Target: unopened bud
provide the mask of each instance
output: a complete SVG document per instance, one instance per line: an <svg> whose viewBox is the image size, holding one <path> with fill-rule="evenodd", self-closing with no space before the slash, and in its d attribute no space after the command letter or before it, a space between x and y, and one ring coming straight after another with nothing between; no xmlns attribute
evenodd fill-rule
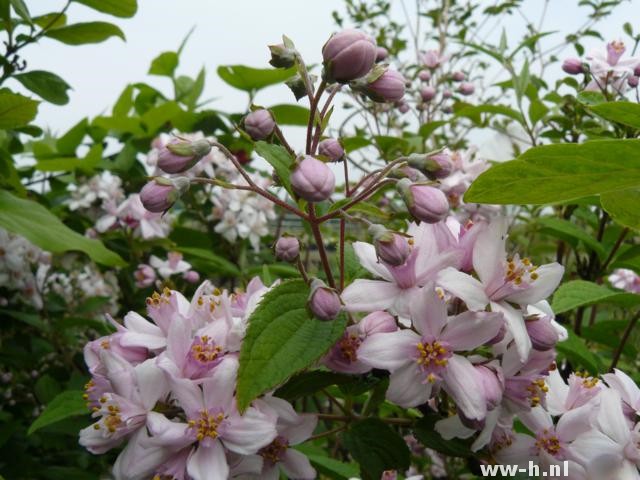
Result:
<svg viewBox="0 0 640 480"><path fill-rule="evenodd" d="M475 88L473 84L469 82L462 82L459 87L458 91L461 95L468 96L473 94L475 90Z"/></svg>
<svg viewBox="0 0 640 480"><path fill-rule="evenodd" d="M323 162L311 156L305 156L299 161L290 177L292 187L296 194L302 198L310 202L319 202L328 199L334 191L335 187L335 176L329 167Z"/></svg>
<svg viewBox="0 0 640 480"><path fill-rule="evenodd" d="M376 50L376 63L384 61L388 56L389 54L388 50L384 47L378 46Z"/></svg>
<svg viewBox="0 0 640 480"><path fill-rule="evenodd" d="M344 30L331 36L322 49L325 78L330 82L335 81L341 83L346 83L366 75L373 66L377 55L377 47L373 38L363 32L356 30Z"/></svg>
<svg viewBox="0 0 640 480"><path fill-rule="evenodd" d="M376 253L379 259L390 265L395 266L404 265L411 252L407 239L401 235L390 231L381 225L375 224L369 227L369 233L373 236Z"/></svg>
<svg viewBox="0 0 640 480"><path fill-rule="evenodd" d="M584 68L583 64L581 60L576 58L569 58L564 61L562 65L562 69L567 73L571 75L576 75L580 74L584 72Z"/></svg>
<svg viewBox="0 0 640 480"><path fill-rule="evenodd" d="M453 94L450 90L446 89L445 91L444 89L442 96L446 99L450 98L454 95Z"/></svg>
<svg viewBox="0 0 640 480"><path fill-rule="evenodd" d="M456 82L460 82L464 81L466 77L464 73L459 71L455 71L457 72L453 72L452 77L451 75L452 80Z"/></svg>
<svg viewBox="0 0 640 480"><path fill-rule="evenodd" d="M396 107L400 113L404 113L402 114L409 112L410 108L409 104L407 102L400 100L402 101L400 101L396 103Z"/></svg>
<svg viewBox="0 0 640 480"><path fill-rule="evenodd" d="M189 188L190 184L190 180L186 177L167 178L163 177L155 177L144 186L140 193L140 199L145 209L151 212L158 213L165 213Z"/></svg>
<svg viewBox="0 0 640 480"><path fill-rule="evenodd" d="M543 351L549 350L553 348L559 340L559 336L558 333L551 323L551 318L548 316L533 315L525 318L525 325L533 346L535 349Z"/></svg>
<svg viewBox="0 0 640 480"><path fill-rule="evenodd" d="M189 270L183 274L183 279L187 282L193 284L197 283L200 279L200 277L199 273L193 270Z"/></svg>
<svg viewBox="0 0 640 480"><path fill-rule="evenodd" d="M311 292L308 301L309 308L313 315L320 320L327 321L332 320L338 316L342 308L342 302L336 290L328 287L320 279L314 279L311 284Z"/></svg>
<svg viewBox="0 0 640 480"><path fill-rule="evenodd" d="M481 383L483 392L482 393L486 402L488 410L492 410L501 403L504 388L501 374L486 366L482 365L473 365L478 375L477 376Z"/></svg>
<svg viewBox="0 0 640 480"><path fill-rule="evenodd" d="M634 76L640 77L640 64L638 64L634 69Z"/></svg>
<svg viewBox="0 0 640 480"><path fill-rule="evenodd" d="M267 110L263 109L259 109L252 112L247 115L244 120L244 128L245 130L253 140L263 140L269 137L273 132L276 125L275 121L271 113Z"/></svg>
<svg viewBox="0 0 640 480"><path fill-rule="evenodd" d="M286 47L284 44L278 44L276 45L269 45L268 47L271 53L271 59L269 62L273 67L280 68L289 68L295 65L296 59L296 49Z"/></svg>
<svg viewBox="0 0 640 480"><path fill-rule="evenodd" d="M335 162L342 160L344 158L345 152L339 140L332 138L327 138L319 143L318 148L318 153L323 156L327 157L330 161Z"/></svg>
<svg viewBox="0 0 640 480"><path fill-rule="evenodd" d="M192 167L205 156L209 154L212 148L208 140L202 139L190 141L179 138L173 138L167 145L160 149L158 156L158 166L162 171L172 174L184 172Z"/></svg>
<svg viewBox="0 0 640 480"><path fill-rule="evenodd" d="M436 223L446 218L449 212L449 204L445 195L442 191L432 186L424 184L413 183L408 179L403 179L398 182L397 187L402 196L407 207L412 216L418 220L428 223Z"/></svg>
<svg viewBox="0 0 640 480"><path fill-rule="evenodd" d="M416 168L431 178L445 178L452 173L454 166L449 154L444 152L440 152L431 155L419 154L412 154L408 156L408 162L409 166Z"/></svg>
<svg viewBox="0 0 640 480"><path fill-rule="evenodd" d="M632 76L630 76L627 78L627 82L630 87L633 88L637 87L639 83L639 77L634 75Z"/></svg>
<svg viewBox="0 0 640 480"><path fill-rule="evenodd" d="M421 81L425 81L425 82L430 80L432 76L430 71L426 70L422 70L418 73L418 77Z"/></svg>
<svg viewBox="0 0 640 480"><path fill-rule="evenodd" d="M401 100L404 95L406 82L404 78L400 73L385 66L380 65L376 65L369 75L363 78L351 82L350 85L353 90L361 92L376 102L395 102Z"/></svg>
<svg viewBox="0 0 640 480"><path fill-rule="evenodd" d="M436 91L434 87L430 86L425 86L420 89L420 94L421 98L424 102L428 102L432 100L435 96L436 95Z"/></svg>
<svg viewBox="0 0 640 480"><path fill-rule="evenodd" d="M300 252L300 244L297 238L292 236L285 236L280 237L277 241L274 248L275 252L275 256L280 260L285 261L290 263L294 262L298 259Z"/></svg>

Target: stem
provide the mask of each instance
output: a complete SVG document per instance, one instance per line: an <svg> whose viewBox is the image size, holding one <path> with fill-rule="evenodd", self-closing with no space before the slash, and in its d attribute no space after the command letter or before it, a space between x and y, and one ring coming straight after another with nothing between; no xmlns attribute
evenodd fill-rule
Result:
<svg viewBox="0 0 640 480"><path fill-rule="evenodd" d="M294 151L287 141L278 125L276 125L274 129L274 132L276 136L283 146L288 152L291 155L295 157L296 156Z"/></svg>
<svg viewBox="0 0 640 480"><path fill-rule="evenodd" d="M318 105L320 99L327 85L326 81L323 79L320 84L314 96L311 100L310 109L309 119L307 129L306 149L306 153L310 155L312 154L312 137L313 129L315 125L315 118Z"/></svg>
<svg viewBox="0 0 640 480"><path fill-rule="evenodd" d="M318 218L318 222L321 223L341 215L349 209L358 203L366 199L370 196L374 194L377 190L390 183L394 183L397 181L394 179L386 179L378 184L374 184L373 186L366 190L356 197L350 202L340 209L329 213L323 216Z"/></svg>
<svg viewBox="0 0 640 480"><path fill-rule="evenodd" d="M640 310L630 321L616 350L610 367L610 371L613 371L615 367L616 367L622 353L624 347L633 329L640 318Z"/></svg>
<svg viewBox="0 0 640 480"><path fill-rule="evenodd" d="M308 219L319 253L322 265L329 284L332 288L336 288L335 280L333 276L328 258L319 226L321 222L319 220L316 216L314 204L309 204L308 211Z"/></svg>
<svg viewBox="0 0 640 480"><path fill-rule="evenodd" d="M622 231L616 242L609 255L603 264L601 268L601 272L604 273L606 269L614 257L629 231L629 229L625 227Z"/></svg>
<svg viewBox="0 0 640 480"><path fill-rule="evenodd" d="M299 270L303 279L307 284L309 283L309 279L306 270L302 261L299 257L297 263L298 270Z"/></svg>
<svg viewBox="0 0 640 480"><path fill-rule="evenodd" d="M348 427L347 426L346 424L341 426L312 436L307 439L306 441L311 441L325 437L329 436L344 430Z"/></svg>

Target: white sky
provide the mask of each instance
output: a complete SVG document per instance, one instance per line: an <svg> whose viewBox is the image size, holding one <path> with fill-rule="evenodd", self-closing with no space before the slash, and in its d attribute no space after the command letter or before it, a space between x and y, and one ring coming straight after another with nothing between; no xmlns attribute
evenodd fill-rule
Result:
<svg viewBox="0 0 640 480"><path fill-rule="evenodd" d="M226 85L217 77L215 70L218 65L239 63L262 68L268 67L269 54L266 45L278 42L283 32L293 39L308 63L319 62L321 46L335 28L331 15L332 10L342 9L343 0L139 0L139 12L133 19L119 19L101 14L81 5L73 4L68 12L69 23L98 20L110 21L120 26L127 37L126 43L115 37L98 45L68 46L46 38L25 50L30 69L53 70L73 86L70 103L63 107L41 103L38 124L62 132L85 116L93 117L109 110L126 83L144 81L169 92L171 87L169 79L145 75L151 61L161 51L175 50L190 29L196 27L183 54L178 72L194 77L203 65L207 69L206 85L203 98L217 97L211 107L223 110L240 111L246 107L246 95ZM551 0L546 22L547 30L567 31L579 27L585 20L584 9L576 9L577 0ZM608 38L620 38L622 24L630 19L636 19L640 6L640 0L624 0L617 13L598 28ZM255 101L270 105L294 100L287 88L279 87L265 90ZM56 0L29 2L33 15L54 10L64 2ZM536 20L539 16L544 0L527 0L524 12ZM522 32L523 19L516 14L506 23L507 34ZM403 19L401 0L394 0L394 13L399 21ZM600 42L595 38L587 47L599 46ZM554 46L563 37L557 36L551 41ZM404 0L409 8L414 4L411 0ZM491 29L498 35L501 27ZM640 24L635 22L635 29L640 31Z"/></svg>

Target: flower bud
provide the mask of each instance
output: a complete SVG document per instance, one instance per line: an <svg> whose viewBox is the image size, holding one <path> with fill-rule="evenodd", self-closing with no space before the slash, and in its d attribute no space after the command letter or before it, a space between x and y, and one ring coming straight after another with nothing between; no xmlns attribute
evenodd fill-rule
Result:
<svg viewBox="0 0 640 480"><path fill-rule="evenodd" d="M157 165L164 172L172 174L183 172L193 167L197 162L210 153L211 146L208 140L202 139L191 141L178 138L174 138L165 146L159 150Z"/></svg>
<svg viewBox="0 0 640 480"><path fill-rule="evenodd" d="M411 252L408 242L406 238L396 233L390 231L381 225L375 224L369 227L369 233L373 236L376 253L379 259L390 265L395 266L404 265Z"/></svg>
<svg viewBox="0 0 640 480"><path fill-rule="evenodd" d="M389 54L388 50L386 48L378 46L376 50L376 57L375 61L376 63L384 61L388 56Z"/></svg>
<svg viewBox="0 0 640 480"><path fill-rule="evenodd" d="M269 62L273 67L278 68L289 68L294 66L296 61L296 49L286 47L284 44L278 44L276 45L269 45L268 47L271 53L271 59Z"/></svg>
<svg viewBox="0 0 640 480"><path fill-rule="evenodd" d="M200 277L199 273L193 270L189 270L189 271L183 273L183 279L187 282L193 284L199 282L200 278Z"/></svg>
<svg viewBox="0 0 640 480"><path fill-rule="evenodd" d="M322 49L325 79L332 82L346 83L366 75L373 66L377 55L377 47L373 38L363 32L356 30L344 30L331 36Z"/></svg>
<svg viewBox="0 0 640 480"><path fill-rule="evenodd" d="M482 393L486 402L488 410L492 410L501 403L504 387L504 379L500 371L497 371L484 365L474 365L479 380L482 387Z"/></svg>
<svg viewBox="0 0 640 480"><path fill-rule="evenodd" d="M158 213L165 213L189 188L190 184L190 180L186 177L167 178L163 177L155 177L144 186L140 193L140 199L145 209L151 212Z"/></svg>
<svg viewBox="0 0 640 480"><path fill-rule="evenodd" d="M285 81L285 83L289 88L292 92L297 100L301 99L308 95L308 93L305 82L299 74L296 74L295 76ZM317 77L314 75L310 75L310 80L312 84L316 81Z"/></svg>
<svg viewBox="0 0 640 480"><path fill-rule="evenodd" d="M417 168L431 178L444 178L450 175L454 167L451 157L447 152L440 152L431 155L417 154L412 154L408 156L408 164L412 167Z"/></svg>
<svg viewBox="0 0 640 480"><path fill-rule="evenodd" d="M400 102L397 102L396 106L399 112L403 114L409 112L410 108L409 104L407 102L403 101L398 101Z"/></svg>
<svg viewBox="0 0 640 480"><path fill-rule="evenodd" d="M428 102L432 100L435 96L436 95L436 91L434 87L430 86L425 86L420 89L420 95L422 99L424 102Z"/></svg>
<svg viewBox="0 0 640 480"><path fill-rule="evenodd" d="M292 263L298 259L300 251L300 243L296 237L288 236L281 236L277 241L274 248L275 252L275 256L280 260Z"/></svg>
<svg viewBox="0 0 640 480"><path fill-rule="evenodd" d="M397 187L402 196L405 203L412 216L418 220L428 223L436 223L446 218L449 212L449 205L445 195L441 190L425 184L413 183L408 179L403 179L398 182Z"/></svg>
<svg viewBox="0 0 640 480"><path fill-rule="evenodd" d="M452 97L453 96L453 92L452 94L451 90L446 89L443 93L443 98L447 99Z"/></svg>
<svg viewBox="0 0 640 480"><path fill-rule="evenodd" d="M453 72L452 77L451 75L452 80L456 82L460 82L464 81L466 77L464 73L459 71L455 71L457 72Z"/></svg>
<svg viewBox="0 0 640 480"><path fill-rule="evenodd" d="M319 143L318 148L318 153L328 158L330 161L335 162L342 160L345 154L344 149L338 139L331 138L327 138Z"/></svg>
<svg viewBox="0 0 640 480"><path fill-rule="evenodd" d="M474 93L475 89L474 85L472 83L468 82L462 82L459 87L458 90L460 94L466 96L471 95Z"/></svg>
<svg viewBox="0 0 640 480"><path fill-rule="evenodd" d="M329 167L323 162L311 156L305 156L299 161L290 177L291 184L295 193L302 198L310 202L319 202L325 200L330 197L334 190L335 186L335 176Z"/></svg>
<svg viewBox="0 0 640 480"><path fill-rule="evenodd" d="M633 88L637 87L639 83L639 77L634 75L632 76L630 76L627 78L627 82L630 87Z"/></svg>
<svg viewBox="0 0 640 480"><path fill-rule="evenodd" d="M337 292L333 289L328 287L320 279L314 279L311 284L311 293L308 300L308 306L313 315L320 320L327 321L332 320L338 316L342 308L342 302Z"/></svg>
<svg viewBox="0 0 640 480"><path fill-rule="evenodd" d="M418 77L420 80L425 82L430 80L431 78L431 72L427 70L422 70L418 73Z"/></svg>
<svg viewBox="0 0 640 480"><path fill-rule="evenodd" d="M367 85L365 92L372 100L380 102L393 102L401 100L404 95L405 89L405 78L398 72L387 68L378 78Z"/></svg>
<svg viewBox="0 0 640 480"><path fill-rule="evenodd" d="M272 134L276 125L272 115L268 110L260 109L252 112L247 115L244 120L244 128L245 130L253 140L264 140Z"/></svg>
<svg viewBox="0 0 640 480"><path fill-rule="evenodd" d="M428 50L422 54L422 59L425 66L429 68L434 69L441 65L443 58L437 50Z"/></svg>
<svg viewBox="0 0 640 480"><path fill-rule="evenodd" d="M154 269L150 265L144 264L140 264L137 269L134 273L134 277L136 280L135 285L139 288L145 288L153 284L156 278L156 273Z"/></svg>
<svg viewBox="0 0 640 480"><path fill-rule="evenodd" d="M581 60L576 58L569 58L565 59L562 65L562 69L567 73L571 75L576 75L580 74L584 72L584 68Z"/></svg>
<svg viewBox="0 0 640 480"><path fill-rule="evenodd" d="M551 323L551 317L545 316L533 315L525 318L525 325L533 346L536 350L544 351L552 349L560 339L558 333Z"/></svg>
<svg viewBox="0 0 640 480"><path fill-rule="evenodd" d="M640 77L640 64L638 64L634 69L634 76L639 77Z"/></svg>

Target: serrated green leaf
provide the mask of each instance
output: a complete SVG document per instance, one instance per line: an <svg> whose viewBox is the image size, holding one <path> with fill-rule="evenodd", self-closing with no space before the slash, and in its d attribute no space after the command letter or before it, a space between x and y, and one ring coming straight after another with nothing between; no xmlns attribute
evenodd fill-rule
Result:
<svg viewBox="0 0 640 480"><path fill-rule="evenodd" d="M125 40L124 34L120 28L115 25L105 22L89 22L85 23L79 23L48 30L45 32L45 36L69 45L80 45L85 44L100 43L111 37L115 36Z"/></svg>
<svg viewBox="0 0 640 480"><path fill-rule="evenodd" d="M42 414L31 424L27 433L29 435L44 427L73 416L84 415L88 414L88 412L82 391L65 391L56 396L46 407Z"/></svg>
<svg viewBox="0 0 640 480"><path fill-rule="evenodd" d="M26 88L35 93L42 98L47 101L57 105L63 105L69 102L69 97L66 92L71 88L62 78L51 72L36 70L28 72L14 75L14 78L20 82Z"/></svg>
<svg viewBox="0 0 640 480"><path fill-rule="evenodd" d="M137 11L137 0L73 0L77 3L80 3L100 12L122 18L129 18L134 16Z"/></svg>
<svg viewBox="0 0 640 480"><path fill-rule="evenodd" d="M286 80L295 75L296 71L295 67L287 69L260 69L249 67L242 65L228 65L218 67L217 72L221 79L226 83L235 88L249 92L253 92L271 85L282 83Z"/></svg>
<svg viewBox="0 0 640 480"><path fill-rule="evenodd" d="M38 102L22 95L13 93L5 89L0 92L0 129L12 129L26 125L34 119L37 113L38 107Z"/></svg>
<svg viewBox="0 0 640 480"><path fill-rule="evenodd" d="M287 191L293 196L290 180L291 170L294 160L284 147L272 144L262 141L258 141L255 145L255 149L256 153L266 160L274 169L280 181Z"/></svg>
<svg viewBox="0 0 640 480"><path fill-rule="evenodd" d="M635 306L640 304L640 295L613 290L604 286L595 283L582 280L575 280L566 283L560 286L554 295L552 305L553 311L557 314L567 312L582 306L587 306L597 304L612 304L627 307Z"/></svg>
<svg viewBox="0 0 640 480"><path fill-rule="evenodd" d="M360 470L363 480L378 480L386 470L393 470L406 471L410 465L410 452L406 443L392 428L381 420L376 418L369 418L353 424L350 429L342 434L342 439L346 448L354 459L360 466Z"/></svg>
<svg viewBox="0 0 640 480"><path fill-rule="evenodd" d="M291 376L308 367L320 358L341 336L346 326L346 316L342 314L332 321L321 321L312 317L307 308L307 300L310 292L307 284L301 280L288 280L267 292L251 316L240 354L240 366L238 374L237 391L238 406L242 411L259 395L283 383Z"/></svg>
<svg viewBox="0 0 640 480"><path fill-rule="evenodd" d="M127 265L120 256L109 250L98 240L88 238L70 229L44 207L34 201L18 198L6 191L0 191L0 226L12 232L23 236L36 245L49 252L58 253L77 250L85 253L98 263L110 266L122 266Z"/></svg>

